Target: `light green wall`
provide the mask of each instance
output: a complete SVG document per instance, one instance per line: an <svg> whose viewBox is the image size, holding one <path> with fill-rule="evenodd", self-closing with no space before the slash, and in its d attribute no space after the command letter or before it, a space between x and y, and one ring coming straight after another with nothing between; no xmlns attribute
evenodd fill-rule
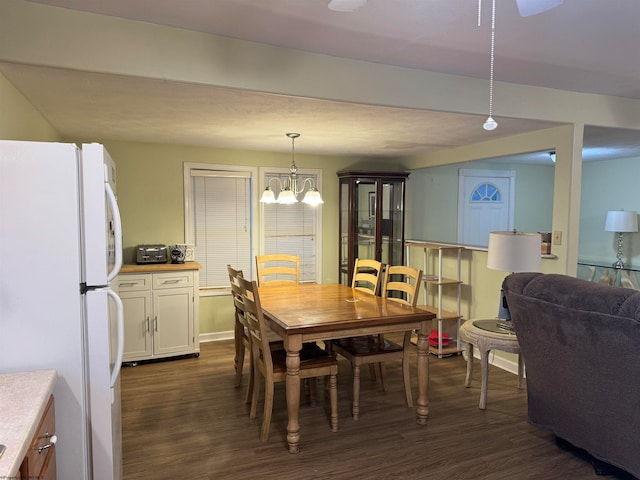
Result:
<svg viewBox="0 0 640 480"><path fill-rule="evenodd" d="M437 194L446 195L446 190L453 189L457 193L457 167L464 162L466 169L485 164L484 159L514 155L521 153L555 149L557 153L557 162L553 172L552 191L545 190L544 195L553 197L551 230L563 231L563 244L553 246L554 259L545 258L542 262L542 272L547 273L560 273L575 274L576 270L580 203L581 151L583 130L581 125L554 128L458 148L454 148L412 157L405 160L413 171L427 167L450 166L447 179L444 185L433 187L430 182L417 181L421 175L409 179L408 198L419 197L417 190L434 188ZM494 318L497 312L498 296L502 282L507 273L486 268L487 250L466 250L463 256L461 273L464 284L462 290L461 313L465 319ZM455 233L457 213L457 195L451 205L440 201L430 208L408 201L407 214L409 219L422 216L414 225L411 220L407 222L410 231L409 238L419 238L423 232L415 230L420 222L424 223L424 216L434 214L444 230ZM456 271L455 257L445 256L443 267L446 277ZM411 264L423 269L422 252L412 247ZM455 295L445 294L443 308L455 311ZM498 356L514 364L514 355L498 352ZM445 330L453 327L445 324Z"/></svg>
<svg viewBox="0 0 640 480"><path fill-rule="evenodd" d="M457 239L458 175L460 169L501 170L512 170L516 172L515 181L515 229L533 232L551 231L553 203L554 166L530 165L476 161L462 164L445 165L414 170L411 174L411 187L416 184L417 188L411 189L410 201L411 205L411 215L406 222L412 226L411 238L450 243L456 243Z"/></svg>
<svg viewBox="0 0 640 480"><path fill-rule="evenodd" d="M5 77L0 74L0 131L2 139L13 140L46 141L60 141L61 137L59 135L43 117Z"/></svg>
<svg viewBox="0 0 640 480"><path fill-rule="evenodd" d="M616 260L617 244L617 234L604 231L604 227L607 211L621 209L640 212L640 195L638 195L638 180L640 176L640 158L626 158L626 159L586 162L583 166L579 253L581 259L604 262L606 264L612 263ZM640 234L634 234L626 233L624 237L624 262L637 268L640 264Z"/></svg>

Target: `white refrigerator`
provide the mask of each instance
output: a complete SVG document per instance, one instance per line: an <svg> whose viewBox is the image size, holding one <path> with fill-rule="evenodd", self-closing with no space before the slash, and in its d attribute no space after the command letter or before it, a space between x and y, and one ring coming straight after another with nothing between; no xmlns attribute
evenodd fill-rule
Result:
<svg viewBox="0 0 640 480"><path fill-rule="evenodd" d="M37 142L0 141L0 374L54 368L59 374L54 388L55 404L57 478L65 480L118 480L122 478L121 429L119 378L123 346L122 302L109 286L122 265L122 238L115 192L115 164L101 144L84 144L81 149L74 144Z"/></svg>

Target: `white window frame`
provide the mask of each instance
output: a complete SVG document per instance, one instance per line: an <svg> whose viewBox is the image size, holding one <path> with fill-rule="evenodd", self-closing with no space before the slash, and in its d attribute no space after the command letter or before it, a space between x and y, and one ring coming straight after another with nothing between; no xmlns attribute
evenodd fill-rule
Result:
<svg viewBox="0 0 640 480"><path fill-rule="evenodd" d="M233 165L198 163L184 162L183 167L184 207L185 243L190 244L194 243L193 235L192 214L192 190L193 186L192 181L192 171L195 170L209 172L213 175L233 176L235 174L239 174L245 177L248 173L251 180L250 201L251 216L250 220L251 236L251 250L250 254L252 259L255 257L255 246L257 245L258 235L255 219L255 212L258 212L258 168L252 167ZM200 296L209 296L228 295L230 290L230 286L216 288L200 288ZM252 260L251 264L251 272L243 272L247 278L253 278L253 271L254 263Z"/></svg>
<svg viewBox="0 0 640 480"><path fill-rule="evenodd" d="M317 210L316 219L316 249L315 253L316 261L316 270L315 283L322 283L322 204L313 207ZM267 187L266 180L267 175L288 175L290 171L289 168L267 167L260 167L259 172L259 179L260 193ZM298 168L297 173L300 176L315 176L315 183L318 190L322 193L322 169L302 169ZM259 203L260 213L260 225L259 254L265 254L265 228L264 224L265 214L265 204ZM286 209L286 205L280 207Z"/></svg>

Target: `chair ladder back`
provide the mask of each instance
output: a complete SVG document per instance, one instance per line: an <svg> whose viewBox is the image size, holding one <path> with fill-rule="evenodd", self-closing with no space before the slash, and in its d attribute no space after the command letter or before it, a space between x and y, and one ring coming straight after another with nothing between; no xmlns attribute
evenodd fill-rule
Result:
<svg viewBox="0 0 640 480"><path fill-rule="evenodd" d="M232 266L228 264L227 268L229 276L231 288L231 291L234 303L236 318L240 323L246 326L246 322L244 314L244 307L241 295L243 293L238 281L238 278L244 278L242 270L235 270Z"/></svg>
<svg viewBox="0 0 640 480"><path fill-rule="evenodd" d="M241 304L243 305L245 321L252 341L252 346L255 360L263 371L272 371L273 367L271 353L268 336L268 328L264 319L256 281L252 281L239 277L238 281L241 298Z"/></svg>
<svg viewBox="0 0 640 480"><path fill-rule="evenodd" d="M352 288L375 295L378 293L381 281L382 263L376 260L368 259L356 259L352 281Z"/></svg>
<svg viewBox="0 0 640 480"><path fill-rule="evenodd" d="M269 254L256 256L256 270L258 283L259 287L297 284L300 280L300 261L298 255L282 254Z"/></svg>
<svg viewBox="0 0 640 480"><path fill-rule="evenodd" d="M385 277L383 292L383 297L397 302L415 307L417 303L421 281L422 271L413 267L405 266L387 266ZM399 292L401 297L390 296L395 292Z"/></svg>

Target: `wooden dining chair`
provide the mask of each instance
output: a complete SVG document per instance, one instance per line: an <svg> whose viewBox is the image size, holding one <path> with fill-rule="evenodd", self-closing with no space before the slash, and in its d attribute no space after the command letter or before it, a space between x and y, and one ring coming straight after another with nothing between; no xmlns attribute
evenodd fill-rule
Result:
<svg viewBox="0 0 640 480"><path fill-rule="evenodd" d="M362 259L356 258L353 271L351 288L368 293L373 295L377 295L380 287L383 268L383 264L377 260L371 259ZM333 344L342 341L338 339L326 343L326 350L332 353ZM372 379L376 379L376 365L372 363L369 368ZM381 364L377 370L382 370Z"/></svg>
<svg viewBox="0 0 640 480"><path fill-rule="evenodd" d="M252 394L250 418L256 418L257 411L258 395L260 388L260 373L264 379L265 387L264 410L260 438L264 443L268 439L274 399L274 383L283 382L287 379L287 369L286 365L287 353L284 349L272 350L267 337L268 327L264 318L258 290L257 282L238 277L238 286L232 285L234 296L234 304L243 311L251 341L252 355L254 370L254 383ZM328 376L329 380L330 410L330 420L331 430L335 432L338 428L337 389L337 375L338 367L337 360L315 344L306 344L300 352L300 368L299 372L301 380L321 376Z"/></svg>
<svg viewBox="0 0 640 480"><path fill-rule="evenodd" d="M403 381L407 406L413 406L410 377L409 353L411 345L411 330L404 333L403 345L400 345L387 339L383 335L356 337L341 339L333 342L333 351L341 355L351 362L353 373L353 394L352 415L355 421L359 418L360 402L360 367L364 364L380 364L380 369L383 391L387 391L384 370L384 362L398 359L402 360ZM418 297L422 271L411 267L403 266L387 266L384 280L382 295L384 299L415 307Z"/></svg>
<svg viewBox="0 0 640 480"><path fill-rule="evenodd" d="M352 279L352 288L370 293L374 295L378 294L381 281L383 264L377 260L369 259L356 259Z"/></svg>
<svg viewBox="0 0 640 480"><path fill-rule="evenodd" d="M234 328L235 354L234 360L235 374L235 387L241 386L244 367L244 360L247 355L249 359L249 379L245 399L245 403L249 403L251 398L254 381L254 373L253 362L251 358L251 342L247 323L244 316L244 312L234 301L234 313L235 317ZM237 292L233 287L239 288L238 278L244 278L243 271L235 269L228 263L227 268L233 296L238 296ZM283 340L270 330L268 334L270 349L275 350L284 348Z"/></svg>
<svg viewBox="0 0 640 480"><path fill-rule="evenodd" d="M299 283L300 277L300 263L298 255L280 254L256 255L256 262L257 282L259 287L295 284Z"/></svg>
<svg viewBox="0 0 640 480"><path fill-rule="evenodd" d="M284 254L268 254L264 255L256 256L256 262L257 282L259 287L266 287L298 284L300 279L300 263L298 255ZM315 382L308 380L304 380L304 392L310 399L314 406L316 402L316 393ZM274 341L273 335L270 335L271 341Z"/></svg>
<svg viewBox="0 0 640 480"><path fill-rule="evenodd" d="M235 378L235 386L239 387L242 382L245 355L249 353L249 369L250 373L247 391L245 399L245 403L249 403L251 396L251 391L253 384L253 368L250 356L251 348L251 343L246 323L244 317L244 312L236 306L234 301L234 314L235 318L234 325L235 357L234 356ZM233 287L239 288L238 278L243 276L243 272L234 268L228 264L227 267L230 283L232 287L232 295L236 296Z"/></svg>

